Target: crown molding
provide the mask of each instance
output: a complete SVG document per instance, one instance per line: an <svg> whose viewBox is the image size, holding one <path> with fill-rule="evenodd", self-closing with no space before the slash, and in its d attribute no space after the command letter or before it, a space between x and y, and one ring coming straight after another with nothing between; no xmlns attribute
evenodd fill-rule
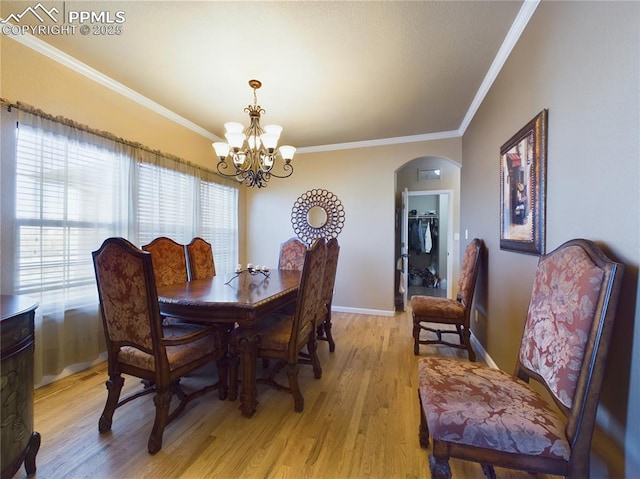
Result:
<svg viewBox="0 0 640 479"><path fill-rule="evenodd" d="M525 0L505 39L489 69L474 98L460 126L459 130L461 137L465 132L489 90L505 63L507 59L539 4L541 0Z"/></svg>
<svg viewBox="0 0 640 479"><path fill-rule="evenodd" d="M332 151L350 149L384 146L396 144L413 143L442 139L455 138L460 137L459 131L449 131L445 132L431 133L410 136L389 138L336 144L323 145L308 147L301 147L296 150L296 153L308 153Z"/></svg>
<svg viewBox="0 0 640 479"><path fill-rule="evenodd" d="M354 142L303 147L296 149L298 154L383 146L462 137L489 90L506 61L540 2L540 0L524 0L523 4L507 35L477 92L458 130L409 136ZM200 135L213 141L220 141L220 138L196 124L142 95L28 33L18 35L12 34L4 35L34 50L92 80L172 121L185 127Z"/></svg>
<svg viewBox="0 0 640 479"><path fill-rule="evenodd" d="M213 141L219 141L219 138L203 128L144 96L107 76L82 62L28 33L22 34L8 34L4 36L10 38L39 53L94 81L174 122L183 126Z"/></svg>

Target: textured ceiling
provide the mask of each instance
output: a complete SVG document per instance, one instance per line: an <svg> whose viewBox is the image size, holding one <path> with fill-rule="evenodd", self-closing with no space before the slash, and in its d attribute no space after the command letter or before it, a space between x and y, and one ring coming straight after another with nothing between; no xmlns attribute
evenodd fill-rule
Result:
<svg viewBox="0 0 640 479"><path fill-rule="evenodd" d="M225 121L249 122L243 110L253 99L247 80L257 78L264 84L258 92L258 102L266 111L261 124L276 123L284 127L282 141L302 148L454 131L458 130L520 9L523 1L409 1L323 2L118 1L66 2L44 2L45 6L60 5L60 10L124 12L125 19L120 35L80 35L38 36L44 41L116 81L220 137ZM35 2L2 2L2 18ZM20 23L31 21L25 16Z"/></svg>

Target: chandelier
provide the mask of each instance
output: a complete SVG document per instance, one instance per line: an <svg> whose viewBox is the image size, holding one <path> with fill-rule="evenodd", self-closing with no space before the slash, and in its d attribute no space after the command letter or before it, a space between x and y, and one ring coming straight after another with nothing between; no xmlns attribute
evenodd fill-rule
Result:
<svg viewBox="0 0 640 479"><path fill-rule="evenodd" d="M249 187L264 188L271 177L284 178L291 176L293 169L291 162L296 150L293 146L281 146L277 149L277 144L283 127L276 125L270 125L260 126L260 117L265 111L257 102L256 90L262 86L261 82L255 79L248 82L253 91L254 102L243 110L248 113L250 118L250 124L245 129L242 124L234 122L225 123L225 136L227 143L215 141L212 145L219 159L216 170L223 176L232 177ZM281 175L272 171L278 157L282 158L283 162Z"/></svg>

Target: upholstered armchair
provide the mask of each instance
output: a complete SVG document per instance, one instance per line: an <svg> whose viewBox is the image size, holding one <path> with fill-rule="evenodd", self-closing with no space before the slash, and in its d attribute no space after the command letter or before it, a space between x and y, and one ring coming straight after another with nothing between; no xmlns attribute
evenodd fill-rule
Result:
<svg viewBox="0 0 640 479"><path fill-rule="evenodd" d="M480 258L484 247L482 240L475 238L465 249L458 285L458 291L456 299L417 295L411 297L411 304L413 323L414 354L419 355L419 345L440 344L455 348L466 349L470 361L475 361L475 354L470 341L470 318L473 299L478 274ZM443 324L456 327L454 329L440 329L428 326L424 323L434 323ZM436 339L427 339L421 338L421 331L427 331L436 335ZM460 343L454 343L444 339L443 335L453 335L458 337Z"/></svg>
<svg viewBox="0 0 640 479"><path fill-rule="evenodd" d="M324 239L317 239L309 249L305 249L305 254L295 308L293 314L283 311L274 313L257 323L250 331L240 326L232 332L230 341L231 367L230 373L232 397L237 396L239 352L250 345L246 341L255 341L258 347L257 358L275 361L267 377L257 378L258 382L292 394L294 401L294 408L297 413L304 410L304 400L298 381L299 354L306 346L315 377L319 379L323 373L317 354L315 319L322 305L322 293L326 255L326 244ZM274 377L283 367L287 369L288 386L279 383Z"/></svg>
<svg viewBox="0 0 640 479"><path fill-rule="evenodd" d="M211 244L201 238L196 237L188 244L186 246L189 270L189 279L194 280L210 278L216 275L213 253Z"/></svg>
<svg viewBox="0 0 640 479"><path fill-rule="evenodd" d="M305 258L305 254L307 249L307 245L297 238L291 238L281 244L279 258L278 267L279 269L294 270L302 270Z"/></svg>
<svg viewBox="0 0 640 479"><path fill-rule="evenodd" d="M220 390L220 399L227 398L227 362L224 336L226 332L215 326L178 323L163 326L160 317L152 258L150 254L139 249L123 238L108 238L93 255L93 259L101 312L107 346L109 378L106 383L108 394L104 410L99 421L99 432L111 431L113 415L117 408L140 396L155 393L154 402L156 410L155 419L148 443L148 452L154 454L161 449L164 429L185 408L186 404L205 392L216 388ZM179 384L180 378L211 362L218 362L219 382L186 395ZM123 374L142 378L145 388L121 400L120 395L124 382ZM177 394L180 401L176 408L170 413L172 394Z"/></svg>
<svg viewBox="0 0 640 479"><path fill-rule="evenodd" d="M482 463L486 477L495 477L494 466L583 479L589 477L590 448L601 385L620 289L623 267L607 258L593 242L585 240L571 240L539 260L514 375L476 363L441 357L424 357L418 361L418 376L421 417L420 444L427 448L431 436L433 450L429 458L432 478L450 478L449 457ZM535 382L548 393L554 404L548 403L528 382Z"/></svg>

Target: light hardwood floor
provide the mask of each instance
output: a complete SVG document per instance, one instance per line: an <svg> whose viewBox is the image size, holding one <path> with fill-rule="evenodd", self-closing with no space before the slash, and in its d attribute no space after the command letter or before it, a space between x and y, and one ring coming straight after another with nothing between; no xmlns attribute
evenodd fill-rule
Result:
<svg viewBox="0 0 640 479"><path fill-rule="evenodd" d="M89 478L93 479L168 478L428 478L428 450L421 449L418 442L419 414L416 383L417 357L413 355L410 313L404 313L391 317L334 313L334 335L337 344L335 353L329 353L325 341L318 345L324 374L320 380L314 379L310 366L301 366L301 385L305 399L304 413L295 413L291 396L258 384L258 410L250 420L241 416L237 402L220 401L215 391L195 400L180 417L165 429L163 450L153 456L147 454L147 442L154 417L152 396L140 398L116 410L111 433L98 434L98 422L106 397L106 363L35 390L35 428L42 436L42 445L37 456L37 478ZM452 459L453 478L482 478L480 466ZM201 370L198 374L183 381L184 387L207 380L216 372L214 367ZM422 345L421 354L458 355L457 349ZM498 478L531 479L534 475L497 469ZM125 393L139 387L138 379L126 377ZM14 477L26 477L23 467Z"/></svg>

